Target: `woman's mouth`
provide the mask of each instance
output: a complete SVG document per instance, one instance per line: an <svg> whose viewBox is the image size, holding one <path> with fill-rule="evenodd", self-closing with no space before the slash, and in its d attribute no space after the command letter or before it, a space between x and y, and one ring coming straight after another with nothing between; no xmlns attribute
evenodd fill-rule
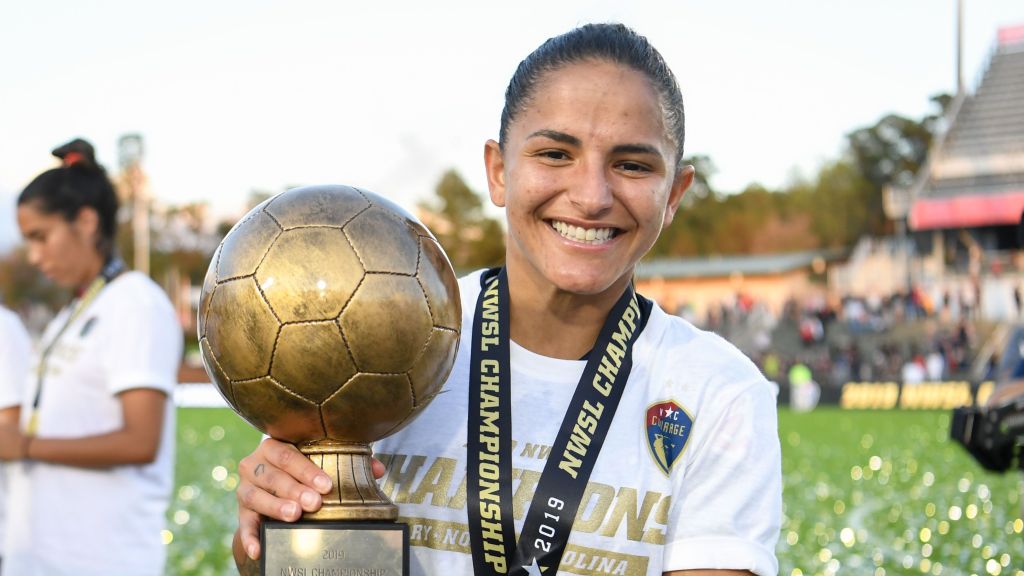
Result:
<svg viewBox="0 0 1024 576"><path fill-rule="evenodd" d="M550 220L549 223L553 229L559 233L562 237L581 243L597 245L606 243L616 236L619 231L615 228L589 228L573 225L557 220Z"/></svg>

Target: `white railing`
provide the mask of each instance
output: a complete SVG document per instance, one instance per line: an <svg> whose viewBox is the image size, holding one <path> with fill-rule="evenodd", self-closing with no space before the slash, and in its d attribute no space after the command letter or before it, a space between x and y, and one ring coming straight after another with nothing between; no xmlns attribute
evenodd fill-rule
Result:
<svg viewBox="0 0 1024 576"><path fill-rule="evenodd" d="M175 387L174 394L174 401L176 406L182 407L228 408L228 405L212 383L182 383Z"/></svg>

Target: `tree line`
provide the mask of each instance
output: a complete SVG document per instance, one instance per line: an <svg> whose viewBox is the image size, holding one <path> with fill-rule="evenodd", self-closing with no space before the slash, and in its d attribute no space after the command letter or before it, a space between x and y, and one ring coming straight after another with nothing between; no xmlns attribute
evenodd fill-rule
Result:
<svg viewBox="0 0 1024 576"><path fill-rule="evenodd" d="M890 234L892 225L883 212L882 191L886 185L909 187L926 158L932 140L943 127L944 114L953 100L946 94L931 98L936 112L917 119L889 113L872 124L846 134L843 155L822 165L814 176L797 179L776 190L754 183L731 195L715 189L712 180L716 170L712 159L702 154L685 159L696 168L695 186L687 193L672 225L663 233L647 257L696 257L717 255L758 254L850 246L863 236ZM450 169L442 175L430 197L417 205L423 221L433 231L458 272L500 264L504 254L505 232L500 220L486 213L484 196L471 189L457 172ZM210 256L219 238L203 238L199 206L187 206L171 210L165 226L153 227L153 277L159 279L169 268L200 285ZM12 308L34 300L55 304L67 298L27 266L23 250L15 250L0 259L0 297ZM122 254L131 258L130 222L125 222L119 238ZM222 237L231 226L224 222L214 234ZM266 196L255 193L254 201Z"/></svg>
<svg viewBox="0 0 1024 576"><path fill-rule="evenodd" d="M943 126L943 119L952 99L946 94L931 97L936 112L917 119L889 113L871 125L858 128L846 135L843 155L824 164L813 177L799 178L775 191L755 183L733 195L716 190L711 183L716 170L712 158L700 154L684 159L696 168L695 184L687 193L672 225L663 233L647 257L696 257L718 255L759 254L852 246L861 236L891 234L892 224L883 212L882 193L886 185L909 187L925 161L933 138ZM456 172L450 170L441 178L432 201L422 203L420 208L430 215L437 236L458 270L498 264L504 252L499 222L485 214L481 197L470 189Z"/></svg>

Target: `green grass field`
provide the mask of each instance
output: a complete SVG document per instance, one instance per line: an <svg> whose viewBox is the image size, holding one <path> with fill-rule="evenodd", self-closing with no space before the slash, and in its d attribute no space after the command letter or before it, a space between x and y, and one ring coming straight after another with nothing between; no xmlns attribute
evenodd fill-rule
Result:
<svg viewBox="0 0 1024 576"><path fill-rule="evenodd" d="M231 538L237 524L234 490L238 483L237 462L259 443L260 434L228 409L184 408L178 410L177 454L175 491L168 513L167 531L164 540L169 541L167 575L217 575L235 573L230 551Z"/></svg>
<svg viewBox="0 0 1024 576"><path fill-rule="evenodd" d="M962 448L948 441L949 412L851 411L824 409L811 413L780 412L780 435L783 451L784 489L784 517L778 551L781 575L892 574L1024 574L1024 542L1021 538L1020 474L989 474L974 463Z"/></svg>
<svg viewBox="0 0 1024 576"><path fill-rule="evenodd" d="M780 412L780 435L783 451L784 487L784 516L778 551L781 576L840 575L1024 575L1024 522L1021 518L1021 475L986 473L958 446L948 441L949 412L855 411L823 409L807 414ZM179 409L178 452L176 492L168 514L169 574L232 574L229 545L235 522L234 488L237 483L236 461L257 444L260 435L226 409Z"/></svg>

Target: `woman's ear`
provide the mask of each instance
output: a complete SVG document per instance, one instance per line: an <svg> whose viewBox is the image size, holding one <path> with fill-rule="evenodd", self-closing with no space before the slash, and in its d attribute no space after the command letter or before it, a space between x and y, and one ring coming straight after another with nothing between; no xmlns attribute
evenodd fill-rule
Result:
<svg viewBox="0 0 1024 576"><path fill-rule="evenodd" d="M671 223L685 193L689 189L693 182L695 175L695 168L691 165L686 165L677 173L670 189L662 229L667 228Z"/></svg>
<svg viewBox="0 0 1024 576"><path fill-rule="evenodd" d="M505 207L505 187L504 160L500 146L495 140L488 140L485 145L484 156L490 199L495 206L501 207Z"/></svg>
<svg viewBox="0 0 1024 576"><path fill-rule="evenodd" d="M97 212L94 208L86 206L80 209L72 224L73 228L77 231L80 236L88 238L95 238L99 233L99 216Z"/></svg>

